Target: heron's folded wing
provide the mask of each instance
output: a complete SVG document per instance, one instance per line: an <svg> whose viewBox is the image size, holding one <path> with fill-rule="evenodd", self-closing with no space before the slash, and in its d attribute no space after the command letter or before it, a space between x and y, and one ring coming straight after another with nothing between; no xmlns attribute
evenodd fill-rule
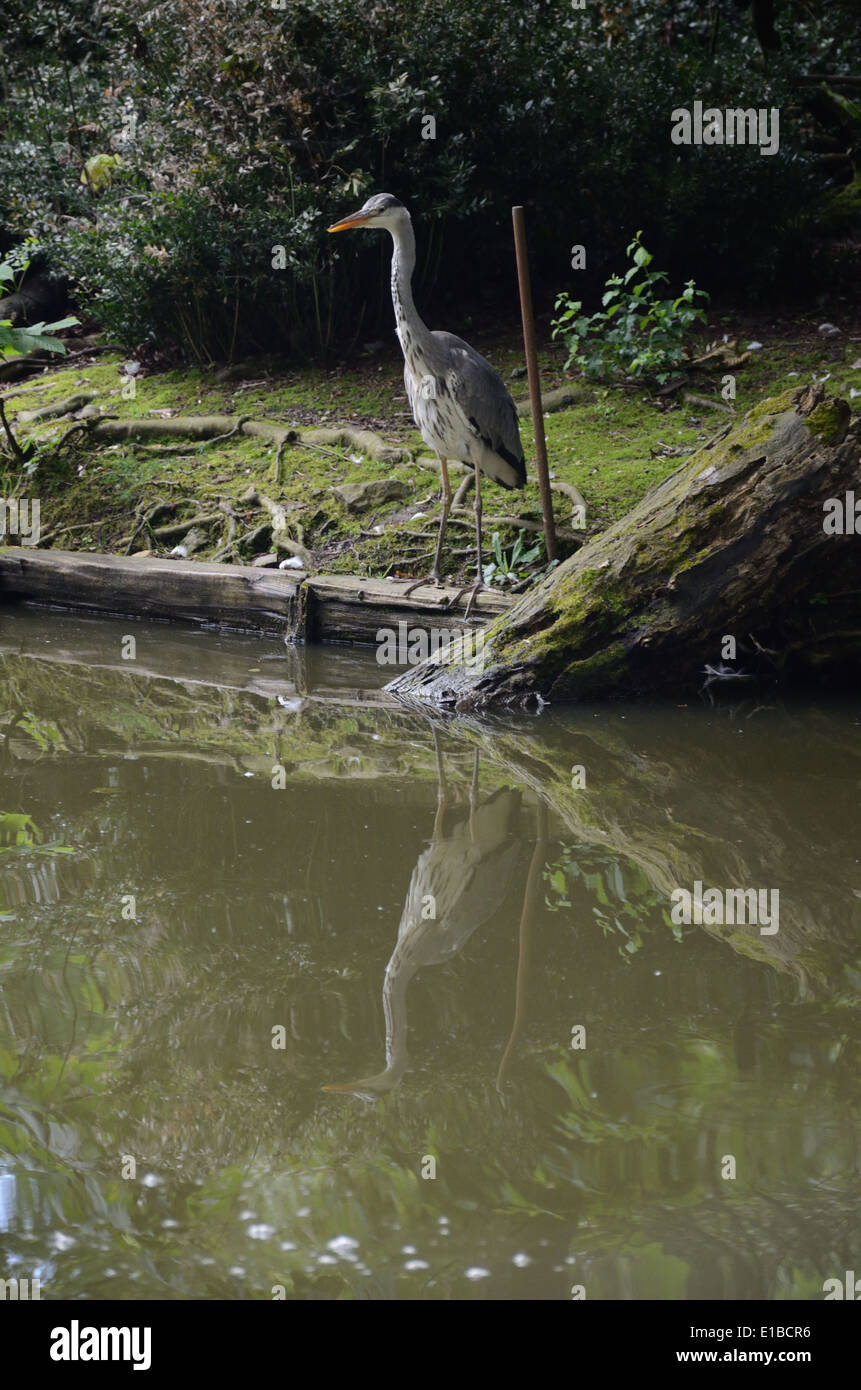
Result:
<svg viewBox="0 0 861 1390"><path fill-rule="evenodd" d="M520 487L526 483L525 460L515 405L500 376L487 360L462 340L451 334L437 332L436 337L447 350L451 363L447 383L454 399L474 432L491 452L499 457L508 467L497 480L506 486Z"/></svg>

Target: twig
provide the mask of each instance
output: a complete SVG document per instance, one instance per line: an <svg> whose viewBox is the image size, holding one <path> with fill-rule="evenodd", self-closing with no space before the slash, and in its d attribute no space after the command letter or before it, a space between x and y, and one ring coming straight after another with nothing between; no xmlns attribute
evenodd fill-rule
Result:
<svg viewBox="0 0 861 1390"><path fill-rule="evenodd" d="M12 431L6 416L5 409L5 404L1 396L0 399L0 422L6 435L13 457L19 465L24 465L27 461L26 457Z"/></svg>
<svg viewBox="0 0 861 1390"><path fill-rule="evenodd" d="M77 431L84 433L88 432L91 422L88 420L83 420L75 423L66 430L58 441L56 447L57 451L63 448L71 436Z"/></svg>
<svg viewBox="0 0 861 1390"><path fill-rule="evenodd" d="M711 409L719 410L732 415L736 412L726 403L707 398L684 390L682 398L685 402L705 407Z"/></svg>
<svg viewBox="0 0 861 1390"><path fill-rule="evenodd" d="M293 441L294 447L300 448L313 451L334 457L343 462L345 459L345 451L340 451L323 446L307 442L298 438Z"/></svg>
<svg viewBox="0 0 861 1390"><path fill-rule="evenodd" d="M82 357L114 351L121 352L125 352L125 348L121 345L117 344L108 344L106 345L93 345L89 347L79 349L73 352L67 352L58 365L58 368L70 361L76 360Z"/></svg>
<svg viewBox="0 0 861 1390"><path fill-rule="evenodd" d="M51 382L46 382L42 384L34 384L12 391L6 391L0 392L0 396L7 402L18 396L38 393L52 388L55 383Z"/></svg>
<svg viewBox="0 0 861 1390"><path fill-rule="evenodd" d="M69 534L73 532L88 530L101 527L107 523L101 520L72 524L62 524L41 535L37 544L38 548L46 547L54 538L62 534Z"/></svg>
<svg viewBox="0 0 861 1390"><path fill-rule="evenodd" d="M249 415L239 417L233 427L225 433L213 436L202 442L199 446L200 450L218 442L222 442L231 438L242 431L244 425L254 418ZM283 444L283 439L279 445L279 451Z"/></svg>

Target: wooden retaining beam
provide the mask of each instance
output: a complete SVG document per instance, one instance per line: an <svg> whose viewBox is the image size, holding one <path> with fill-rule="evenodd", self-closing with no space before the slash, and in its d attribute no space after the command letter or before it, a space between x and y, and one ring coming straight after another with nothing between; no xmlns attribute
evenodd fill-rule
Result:
<svg viewBox="0 0 861 1390"><path fill-rule="evenodd" d="M407 583L384 579L363 579L352 576L310 576L306 581L306 640L336 642L355 641L375 644L379 628L397 629L398 623L406 621L410 627L464 631L479 628L508 609L515 600L499 591L488 590L480 593L469 619L464 620L465 594L455 609L445 606L458 594L458 588L423 587L407 597L404 593Z"/></svg>
<svg viewBox="0 0 861 1390"><path fill-rule="evenodd" d="M457 594L457 589L423 587L406 597L404 582L336 575L322 576L257 567L157 557L132 557L8 546L0 548L0 603L18 602L74 612L183 623L300 642L349 642L374 645L378 630L405 621L413 628L466 630L478 627L509 609L514 598L494 589L480 593L470 618L464 619L465 596L453 610L446 605Z"/></svg>

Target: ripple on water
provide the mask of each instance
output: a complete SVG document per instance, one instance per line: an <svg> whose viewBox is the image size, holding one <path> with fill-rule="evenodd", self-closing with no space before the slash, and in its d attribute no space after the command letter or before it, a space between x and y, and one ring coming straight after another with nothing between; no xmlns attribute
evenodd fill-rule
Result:
<svg viewBox="0 0 861 1390"><path fill-rule="evenodd" d="M272 1238L275 1234L275 1227L266 1223L255 1223L248 1226L246 1232L249 1238L256 1240L267 1240Z"/></svg>
<svg viewBox="0 0 861 1390"><path fill-rule="evenodd" d="M359 1241L351 1236L345 1235L339 1235L327 1242L327 1249L345 1258L356 1258L354 1253L359 1247Z"/></svg>

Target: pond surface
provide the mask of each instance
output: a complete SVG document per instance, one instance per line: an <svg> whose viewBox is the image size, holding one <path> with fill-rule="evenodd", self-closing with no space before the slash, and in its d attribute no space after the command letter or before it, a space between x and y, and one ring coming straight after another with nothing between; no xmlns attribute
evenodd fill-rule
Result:
<svg viewBox="0 0 861 1390"><path fill-rule="evenodd" d="M305 652L243 638L5 610L0 613L0 1277L41 1278L43 1298L571 1299L823 1298L823 1281L858 1267L858 995L861 982L858 821L861 750L858 707L711 702L695 694L687 705L546 710L540 718L449 719L396 706L379 689L392 673L368 655L330 649ZM761 890L780 917L740 923L710 906L703 922L676 921L675 888L702 897L708 888ZM126 635L136 638L135 660L122 655Z"/></svg>

